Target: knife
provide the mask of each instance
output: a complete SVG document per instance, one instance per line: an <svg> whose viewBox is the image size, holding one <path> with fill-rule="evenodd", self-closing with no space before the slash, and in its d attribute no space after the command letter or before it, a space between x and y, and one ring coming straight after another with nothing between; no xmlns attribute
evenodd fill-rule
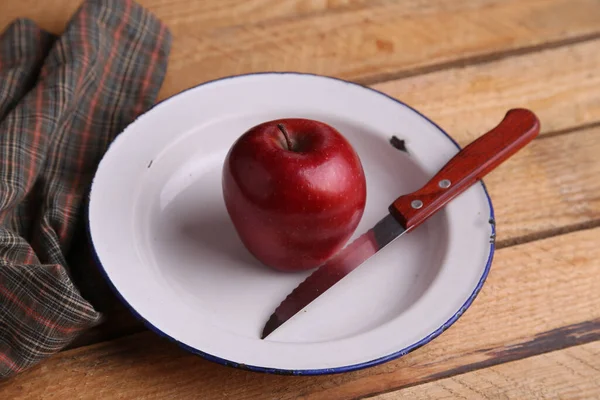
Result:
<svg viewBox="0 0 600 400"><path fill-rule="evenodd" d="M264 327L262 334L262 340L368 259L397 238L419 226L449 202L467 189L500 164L526 145L537 136L540 130L540 122L534 113L526 109L511 109L497 126L460 151L428 182L420 190L398 197L390 206L387 214L368 231L348 245L315 271L285 298L272 315Z"/></svg>

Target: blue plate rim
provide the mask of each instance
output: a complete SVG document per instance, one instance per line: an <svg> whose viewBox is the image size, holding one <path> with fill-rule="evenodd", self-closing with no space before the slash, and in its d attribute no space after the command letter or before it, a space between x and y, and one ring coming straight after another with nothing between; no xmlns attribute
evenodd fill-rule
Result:
<svg viewBox="0 0 600 400"><path fill-rule="evenodd" d="M114 286L102 264L94 246L91 231L89 211L89 196L86 203L86 232L90 244L92 256L103 277L113 292L134 317L141 321L149 330L161 337L173 342L183 349L193 354L222 365L239 369L270 374L304 376L327 375L355 371L375 366L401 357L427 344L440 335L458 320L466 310L470 307L481 290L489 274L495 253L495 240L496 230L493 204L485 183L481 179L481 184L487 199L490 210L489 219L492 231L489 254L483 273L474 290L469 297L452 317L426 337L394 353L365 362L334 368L312 369L287 369L263 367L235 362L207 353L181 342L162 331L147 320L134 309ZM228 76L207 81L181 91L156 103L143 113L136 117L136 119L149 112L159 105L178 96L202 86L221 81L251 76L264 75L293 75L310 76L332 80L356 86L374 92L408 108L419 115L434 126L460 150L461 148L457 141L431 119L409 105L383 92L358 83L335 77L311 73L288 71L274 71L270 72L257 72Z"/></svg>

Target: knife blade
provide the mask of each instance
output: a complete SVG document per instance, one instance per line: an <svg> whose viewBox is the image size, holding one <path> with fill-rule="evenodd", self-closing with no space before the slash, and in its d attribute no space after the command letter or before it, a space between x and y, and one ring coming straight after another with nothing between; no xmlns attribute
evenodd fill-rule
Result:
<svg viewBox="0 0 600 400"><path fill-rule="evenodd" d="M420 189L412 193L400 196L391 204L386 215L370 229L344 248L308 277L285 298L270 317L264 327L261 338L265 338L367 260L399 237L417 227L455 198L535 138L540 130L540 123L537 117L532 111L520 108L509 110L498 125L461 150Z"/></svg>

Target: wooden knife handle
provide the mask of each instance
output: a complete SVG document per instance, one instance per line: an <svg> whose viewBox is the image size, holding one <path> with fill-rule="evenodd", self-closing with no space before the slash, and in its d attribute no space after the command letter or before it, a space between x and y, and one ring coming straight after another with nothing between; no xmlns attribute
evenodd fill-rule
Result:
<svg viewBox="0 0 600 400"><path fill-rule="evenodd" d="M534 113L525 109L513 109L508 111L503 120L493 129L477 139L459 152L424 186L415 192L399 197L390 207L390 213L408 230L415 228L457 196L463 192L480 179L527 144L537 136L540 130L540 122Z"/></svg>

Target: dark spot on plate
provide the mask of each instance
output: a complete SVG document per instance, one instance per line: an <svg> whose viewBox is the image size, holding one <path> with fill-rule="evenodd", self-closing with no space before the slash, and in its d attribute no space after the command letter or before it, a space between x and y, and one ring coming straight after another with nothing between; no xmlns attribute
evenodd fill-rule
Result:
<svg viewBox="0 0 600 400"><path fill-rule="evenodd" d="M149 164L148 164L147 168L150 168L152 166L153 162L153 160L150 160Z"/></svg>
<svg viewBox="0 0 600 400"><path fill-rule="evenodd" d="M408 153L405 142L404 140L400 139L396 136L392 136L390 140L390 144L395 148L406 153Z"/></svg>

